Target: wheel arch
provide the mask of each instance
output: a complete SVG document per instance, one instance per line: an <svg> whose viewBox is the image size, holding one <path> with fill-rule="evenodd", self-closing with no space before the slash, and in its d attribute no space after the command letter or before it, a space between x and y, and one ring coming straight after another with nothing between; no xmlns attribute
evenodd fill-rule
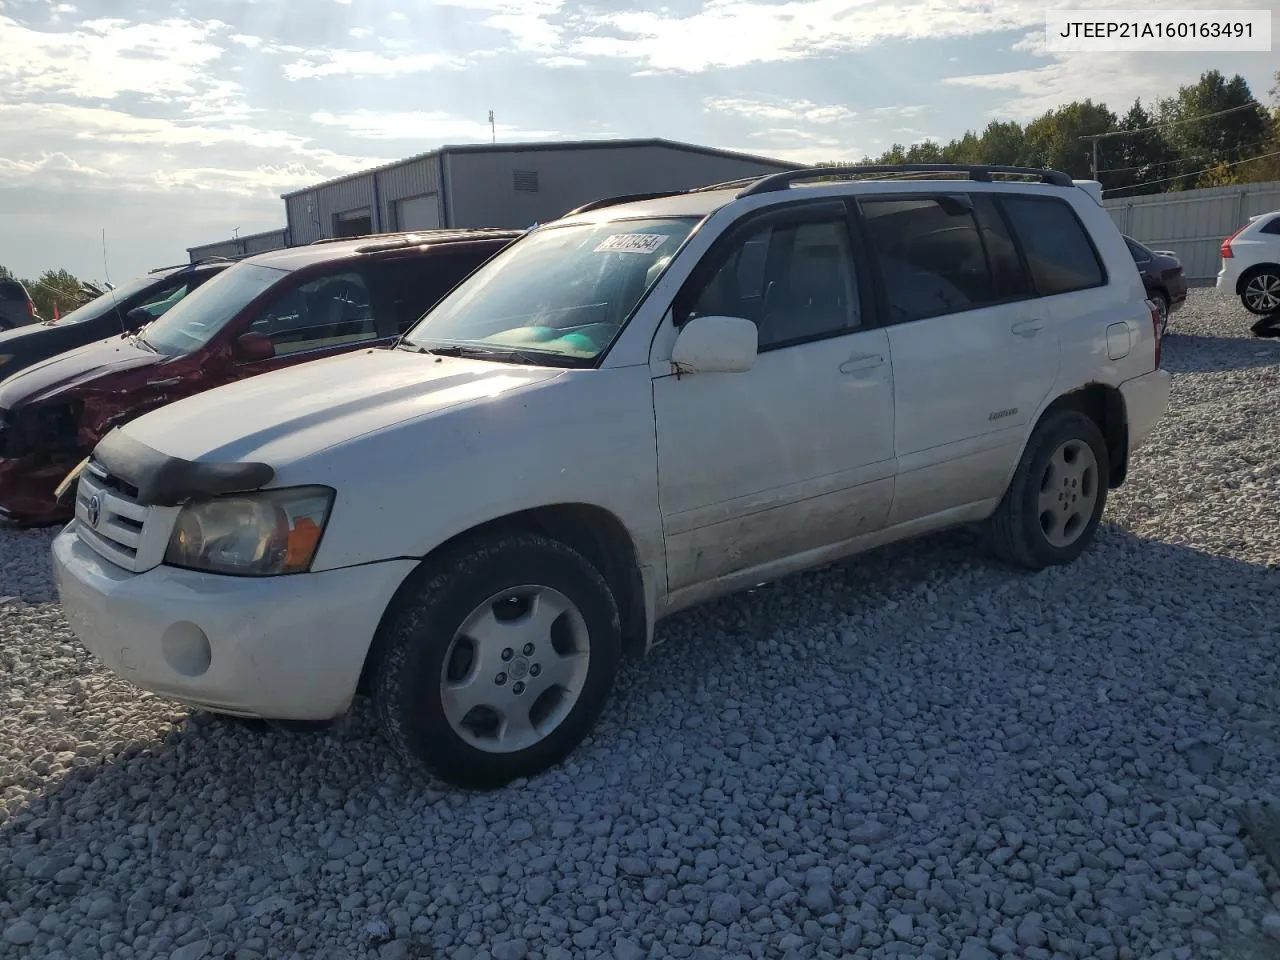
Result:
<svg viewBox="0 0 1280 960"><path fill-rule="evenodd" d="M1280 274L1280 264L1276 263L1265 262L1255 264L1242 271L1236 282L1236 294L1241 297L1244 292L1244 288L1248 281L1258 274L1265 271L1270 271Z"/></svg>
<svg viewBox="0 0 1280 960"><path fill-rule="evenodd" d="M620 614L623 651L627 656L641 656L648 648L653 628L634 539L626 525L610 510L588 503L558 503L526 509L487 521L458 533L438 545L425 555L396 592L383 615L384 619L395 606L424 565L448 553L483 539L517 532L534 533L559 541L579 552L599 571L613 592ZM356 693L367 694L370 689L370 670L374 660L375 640L366 656Z"/></svg>
<svg viewBox="0 0 1280 960"><path fill-rule="evenodd" d="M1111 490L1122 486L1127 477L1129 446L1127 412L1123 395L1117 387L1099 382L1091 382L1059 396L1046 407L1037 420L1034 429L1051 416L1063 410L1076 410L1090 417L1098 427L1106 442L1110 467L1108 485Z"/></svg>

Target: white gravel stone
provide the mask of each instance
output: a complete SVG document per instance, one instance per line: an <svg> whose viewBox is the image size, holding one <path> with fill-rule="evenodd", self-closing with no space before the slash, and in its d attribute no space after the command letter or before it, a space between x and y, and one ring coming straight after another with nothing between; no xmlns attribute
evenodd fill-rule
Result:
<svg viewBox="0 0 1280 960"><path fill-rule="evenodd" d="M681 614L658 627L662 644L647 663L627 665L597 731L559 770L491 794L459 792L410 776L377 735L367 704L330 732L287 735L211 718L142 693L103 670L71 636L54 600L47 553L51 531L0 534L0 611L0 957L287 960L294 957L596 958L881 957L1185 959L1272 956L1280 931L1280 879L1241 829L1243 807L1269 800L1280 775L1275 624L1280 623L1280 440L1280 343L1253 339L1239 305L1197 290L1174 319L1164 356L1175 376L1171 409L1112 496L1098 542L1074 566L1026 576L995 564L968 530L904 544Z"/></svg>

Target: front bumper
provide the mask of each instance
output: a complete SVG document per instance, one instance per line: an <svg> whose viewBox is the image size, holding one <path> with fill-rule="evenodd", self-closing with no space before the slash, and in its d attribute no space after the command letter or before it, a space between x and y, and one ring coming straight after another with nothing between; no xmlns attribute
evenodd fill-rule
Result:
<svg viewBox="0 0 1280 960"><path fill-rule="evenodd" d="M280 720L329 720L344 714L352 702L370 643L389 601L416 563L409 559L318 573L272 578L228 577L162 566L140 574L129 573L102 558L77 537L74 521L55 538L52 549L54 574L63 610L77 638L115 674L157 695L220 713Z"/></svg>
<svg viewBox="0 0 1280 960"><path fill-rule="evenodd" d="M1168 409L1171 384L1171 375L1167 370L1159 369L1151 373L1128 380L1119 386L1124 399L1128 428L1130 453L1139 448Z"/></svg>

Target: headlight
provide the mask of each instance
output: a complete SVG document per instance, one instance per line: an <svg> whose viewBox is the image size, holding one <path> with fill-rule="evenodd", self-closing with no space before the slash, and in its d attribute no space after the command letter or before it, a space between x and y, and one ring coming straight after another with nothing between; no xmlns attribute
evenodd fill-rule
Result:
<svg viewBox="0 0 1280 960"><path fill-rule="evenodd" d="M328 487L310 486L223 497L187 504L180 512L165 554L165 564L221 574L248 576L268 576L302 573L310 568L333 504L334 491Z"/></svg>

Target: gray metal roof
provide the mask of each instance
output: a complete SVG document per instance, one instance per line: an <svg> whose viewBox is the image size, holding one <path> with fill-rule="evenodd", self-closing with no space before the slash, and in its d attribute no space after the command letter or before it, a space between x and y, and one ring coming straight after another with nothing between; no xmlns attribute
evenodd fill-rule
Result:
<svg viewBox="0 0 1280 960"><path fill-rule="evenodd" d="M780 171L798 169L806 165L746 153L657 138L565 141L543 141L519 143L445 145L436 149L339 177L282 194L281 199L287 199L340 183L364 177L375 173L413 163L423 159L446 154L491 153L522 153L546 151L659 147L686 152L756 163L774 167Z"/></svg>

